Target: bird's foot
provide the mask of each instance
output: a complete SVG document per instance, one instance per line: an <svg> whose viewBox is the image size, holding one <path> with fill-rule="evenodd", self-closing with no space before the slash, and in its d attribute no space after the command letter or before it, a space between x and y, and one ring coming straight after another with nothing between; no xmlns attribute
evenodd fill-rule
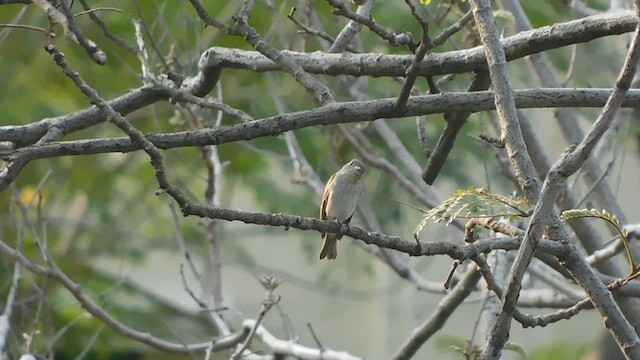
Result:
<svg viewBox="0 0 640 360"><path fill-rule="evenodd" d="M339 235L342 236L346 234L350 229L350 224L348 223L342 223L341 222L340 231Z"/></svg>

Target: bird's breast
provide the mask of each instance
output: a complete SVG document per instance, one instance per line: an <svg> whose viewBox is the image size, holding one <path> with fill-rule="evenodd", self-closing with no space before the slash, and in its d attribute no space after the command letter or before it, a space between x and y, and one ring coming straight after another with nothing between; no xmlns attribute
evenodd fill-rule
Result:
<svg viewBox="0 0 640 360"><path fill-rule="evenodd" d="M336 219L341 222L343 222L349 218L353 213L357 205L361 189L360 184L348 183L342 183L336 185L328 201L326 211L328 219Z"/></svg>

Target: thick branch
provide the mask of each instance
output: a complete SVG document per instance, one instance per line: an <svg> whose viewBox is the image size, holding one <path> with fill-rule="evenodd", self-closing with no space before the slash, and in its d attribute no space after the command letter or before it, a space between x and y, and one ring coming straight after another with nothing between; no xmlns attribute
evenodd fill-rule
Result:
<svg viewBox="0 0 640 360"><path fill-rule="evenodd" d="M554 202L566 183L567 178L573 174L583 166L595 146L609 126L621 104L625 94L628 90L640 57L640 26L636 30L623 67L616 82L616 86L598 118L587 135L579 145L570 147L551 168L543 187L527 229L526 235L518 252L507 286L505 297L502 302L502 310L497 319L484 355L488 359L498 358L508 335L511 319L521 285L521 280L546 227L552 219ZM628 358L640 358L640 342L635 331L612 298L609 290L591 286L587 282L596 277L588 266L583 266L583 272L574 276L587 291L593 304L601 313L620 348ZM636 9L636 16L640 16L640 9Z"/></svg>
<svg viewBox="0 0 640 360"><path fill-rule="evenodd" d="M625 11L592 16L564 23L560 23L521 33L501 40L507 61L518 59L533 54L577 43L588 42L597 38L631 32L635 28L636 20L631 11ZM314 74L386 77L403 77L414 59L414 55L386 55L378 53L353 54L349 53L338 54L318 52L309 53L289 51L280 52L299 65L304 71ZM427 54L419 67L418 76L426 76L468 72L478 69L488 69L482 46L464 50ZM218 47L208 49L216 54L211 60L218 62L222 67L244 69L260 72L273 71L281 71L282 67L256 51L248 51Z"/></svg>
<svg viewBox="0 0 640 360"><path fill-rule="evenodd" d="M215 129L207 129L166 134L151 134L146 137L156 146L163 149L190 146L219 145L226 143L277 135L283 132L313 126L367 121L392 115L393 98L379 100L336 103L309 110L279 115L241 124ZM27 147L14 150L0 150L0 159L23 158L30 160L62 156L134 151L140 148L127 138L114 138L101 140L84 140L53 143ZM602 107L612 90L604 89L536 89L513 91L517 107L522 108L557 107ZM407 104L407 110L400 117L408 117L452 111L467 111L476 112L494 109L493 92L486 91L469 93L451 93L411 97ZM47 119L35 124L20 126L0 126L0 141L20 141L26 137L33 139L51 122L67 120L69 125L80 129L83 120L99 122L104 118L95 107L77 113L58 118ZM145 88L134 90L139 96L133 99L118 98L107 103L120 113L124 114L137 108L133 103L152 102L164 98L162 91ZM640 107L640 90L631 90L622 103L623 107Z"/></svg>

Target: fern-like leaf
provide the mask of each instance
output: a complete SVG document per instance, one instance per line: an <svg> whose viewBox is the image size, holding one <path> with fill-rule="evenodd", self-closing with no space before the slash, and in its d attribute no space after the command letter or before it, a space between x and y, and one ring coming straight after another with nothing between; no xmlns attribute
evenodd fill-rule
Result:
<svg viewBox="0 0 640 360"><path fill-rule="evenodd" d="M614 215L603 209L604 210L599 211L595 209L570 209L562 212L561 217L564 221L579 218L599 218L611 224L618 232L624 244L631 270L629 276L633 275L639 270L633 258L628 239L628 231L620 226L618 218Z"/></svg>
<svg viewBox="0 0 640 360"><path fill-rule="evenodd" d="M530 215L529 206L528 202L523 199L514 199L501 195L491 193L482 188L470 187L467 189L461 189L457 191L449 198L445 200L438 206L426 211L420 209L424 214L423 218L414 230L415 238L427 225L431 221L435 223L443 222L447 225L457 218L500 217L508 218L519 217L525 217Z"/></svg>
<svg viewBox="0 0 640 360"><path fill-rule="evenodd" d="M504 349L513 351L517 353L522 357L520 358L527 359L528 355L526 349L521 345L517 343L508 341L510 342L505 343Z"/></svg>

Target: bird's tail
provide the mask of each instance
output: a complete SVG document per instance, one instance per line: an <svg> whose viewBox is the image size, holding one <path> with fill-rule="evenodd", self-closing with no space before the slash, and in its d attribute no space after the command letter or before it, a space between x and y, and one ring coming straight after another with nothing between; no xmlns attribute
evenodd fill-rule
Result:
<svg viewBox="0 0 640 360"><path fill-rule="evenodd" d="M325 258L331 260L337 258L337 235L329 233L325 233L323 236L323 245L319 257L321 260Z"/></svg>

